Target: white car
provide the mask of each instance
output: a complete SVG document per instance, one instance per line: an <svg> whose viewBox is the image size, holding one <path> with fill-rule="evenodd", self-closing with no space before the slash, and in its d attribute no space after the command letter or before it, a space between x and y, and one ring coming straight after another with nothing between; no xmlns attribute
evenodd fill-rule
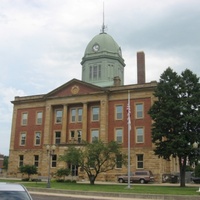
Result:
<svg viewBox="0 0 200 200"><path fill-rule="evenodd" d="M23 185L15 183L7 183L1 182L0 185L0 200L33 200L31 196L27 190Z"/></svg>

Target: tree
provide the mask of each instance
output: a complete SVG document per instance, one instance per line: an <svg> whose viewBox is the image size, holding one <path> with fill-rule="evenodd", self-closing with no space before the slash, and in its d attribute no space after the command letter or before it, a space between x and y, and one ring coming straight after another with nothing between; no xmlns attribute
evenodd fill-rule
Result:
<svg viewBox="0 0 200 200"><path fill-rule="evenodd" d="M93 185L97 177L100 173L106 172L113 169L116 165L116 157L117 155L121 155L119 143L112 141L106 144L101 141L95 141L92 143L88 143L86 142L84 147L80 148L70 147L64 155L60 156L60 160L71 163L72 164L77 165L83 169L87 174L91 185ZM122 163L125 164L126 162L126 157L124 154L122 157Z"/></svg>
<svg viewBox="0 0 200 200"><path fill-rule="evenodd" d="M196 165L194 172L195 170L195 177L200 177L200 164Z"/></svg>
<svg viewBox="0 0 200 200"><path fill-rule="evenodd" d="M4 156L3 167L6 171L8 168L8 161L9 157L8 156Z"/></svg>
<svg viewBox="0 0 200 200"><path fill-rule="evenodd" d="M29 174L28 175L28 179L30 179L30 176L33 174L37 174L37 167L34 165L22 165L22 167L21 165L19 169L21 173Z"/></svg>
<svg viewBox="0 0 200 200"><path fill-rule="evenodd" d="M180 186L183 187L185 186L185 178L186 162L187 158L192 158L195 154L195 150L192 145L200 140L200 121L199 123L200 115L200 89L199 78L189 70L187 69L179 75L170 68L166 68L168 69L161 75L160 80L156 87L154 95L157 99L152 106L149 111L149 113L153 120L152 129L152 140L155 144L155 154L165 159L169 159L172 157L178 157L179 162L180 174Z"/></svg>
<svg viewBox="0 0 200 200"><path fill-rule="evenodd" d="M67 177L70 173L70 170L65 168L61 168L57 170L56 174L60 179L62 176L64 181L66 175Z"/></svg>

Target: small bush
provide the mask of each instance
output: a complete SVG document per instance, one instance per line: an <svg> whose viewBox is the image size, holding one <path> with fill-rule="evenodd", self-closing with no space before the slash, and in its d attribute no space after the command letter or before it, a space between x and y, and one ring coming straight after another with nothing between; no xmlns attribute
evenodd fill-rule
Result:
<svg viewBox="0 0 200 200"><path fill-rule="evenodd" d="M22 181L29 181L29 178L22 178Z"/></svg>

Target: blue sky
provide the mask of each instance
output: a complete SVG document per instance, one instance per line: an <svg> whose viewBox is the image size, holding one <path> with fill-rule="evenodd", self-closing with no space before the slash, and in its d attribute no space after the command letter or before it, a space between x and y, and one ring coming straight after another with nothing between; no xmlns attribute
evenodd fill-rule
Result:
<svg viewBox="0 0 200 200"><path fill-rule="evenodd" d="M13 107L11 103L15 96L19 96L41 94L47 93L74 78L81 79L81 67L80 63L87 45L94 36L100 33L103 19L103 1L104 4L106 32L111 35L122 49L122 54L126 64L125 71L125 84L132 84L136 83L136 53L139 51L144 51L146 56L146 81L159 80L160 76L169 65L179 74L187 68L191 70L199 76L200 72L200 0L124 0L122 1L110 0L1 0L0 7L0 66L1 70L0 77L0 135L2 136L0 142L0 154L9 155L9 148Z"/></svg>

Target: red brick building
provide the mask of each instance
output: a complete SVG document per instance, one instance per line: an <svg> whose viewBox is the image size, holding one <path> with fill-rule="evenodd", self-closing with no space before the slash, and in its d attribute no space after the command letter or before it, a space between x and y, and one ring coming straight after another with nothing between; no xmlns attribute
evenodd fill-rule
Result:
<svg viewBox="0 0 200 200"><path fill-rule="evenodd" d="M130 95L131 121L130 143L131 147L130 153L131 159L131 171L139 170L151 170L157 181L161 181L162 174L178 171L178 167L175 159L168 161L163 160L154 155L153 150L154 146L151 141L151 127L152 121L148 113L148 111L154 101L153 92L156 86L156 82L145 83L145 57L143 52L137 52L137 58L138 82L130 85L124 85L124 70L125 64L122 55L121 49L111 36L103 32L91 39L87 46L82 61L82 80L73 79L69 81L47 94L21 97L16 97L12 102L14 106L13 111L8 176L14 176L21 177L17 167L26 164L33 164L38 167L38 171L41 175L47 176L48 167L47 145L56 145L55 152L51 159L51 173L55 173L57 169L67 166L64 162L59 162L58 157L72 144L78 147L82 145L82 140L92 142L96 137L106 142L114 140L120 143L124 152L127 152L128 140L127 111L128 91ZM127 172L127 168L117 164L114 170L101 175L99 179L108 181L116 181L116 176ZM68 166L73 170L73 174L79 177L80 173L79 169L75 166ZM82 172L80 175L87 179Z"/></svg>

